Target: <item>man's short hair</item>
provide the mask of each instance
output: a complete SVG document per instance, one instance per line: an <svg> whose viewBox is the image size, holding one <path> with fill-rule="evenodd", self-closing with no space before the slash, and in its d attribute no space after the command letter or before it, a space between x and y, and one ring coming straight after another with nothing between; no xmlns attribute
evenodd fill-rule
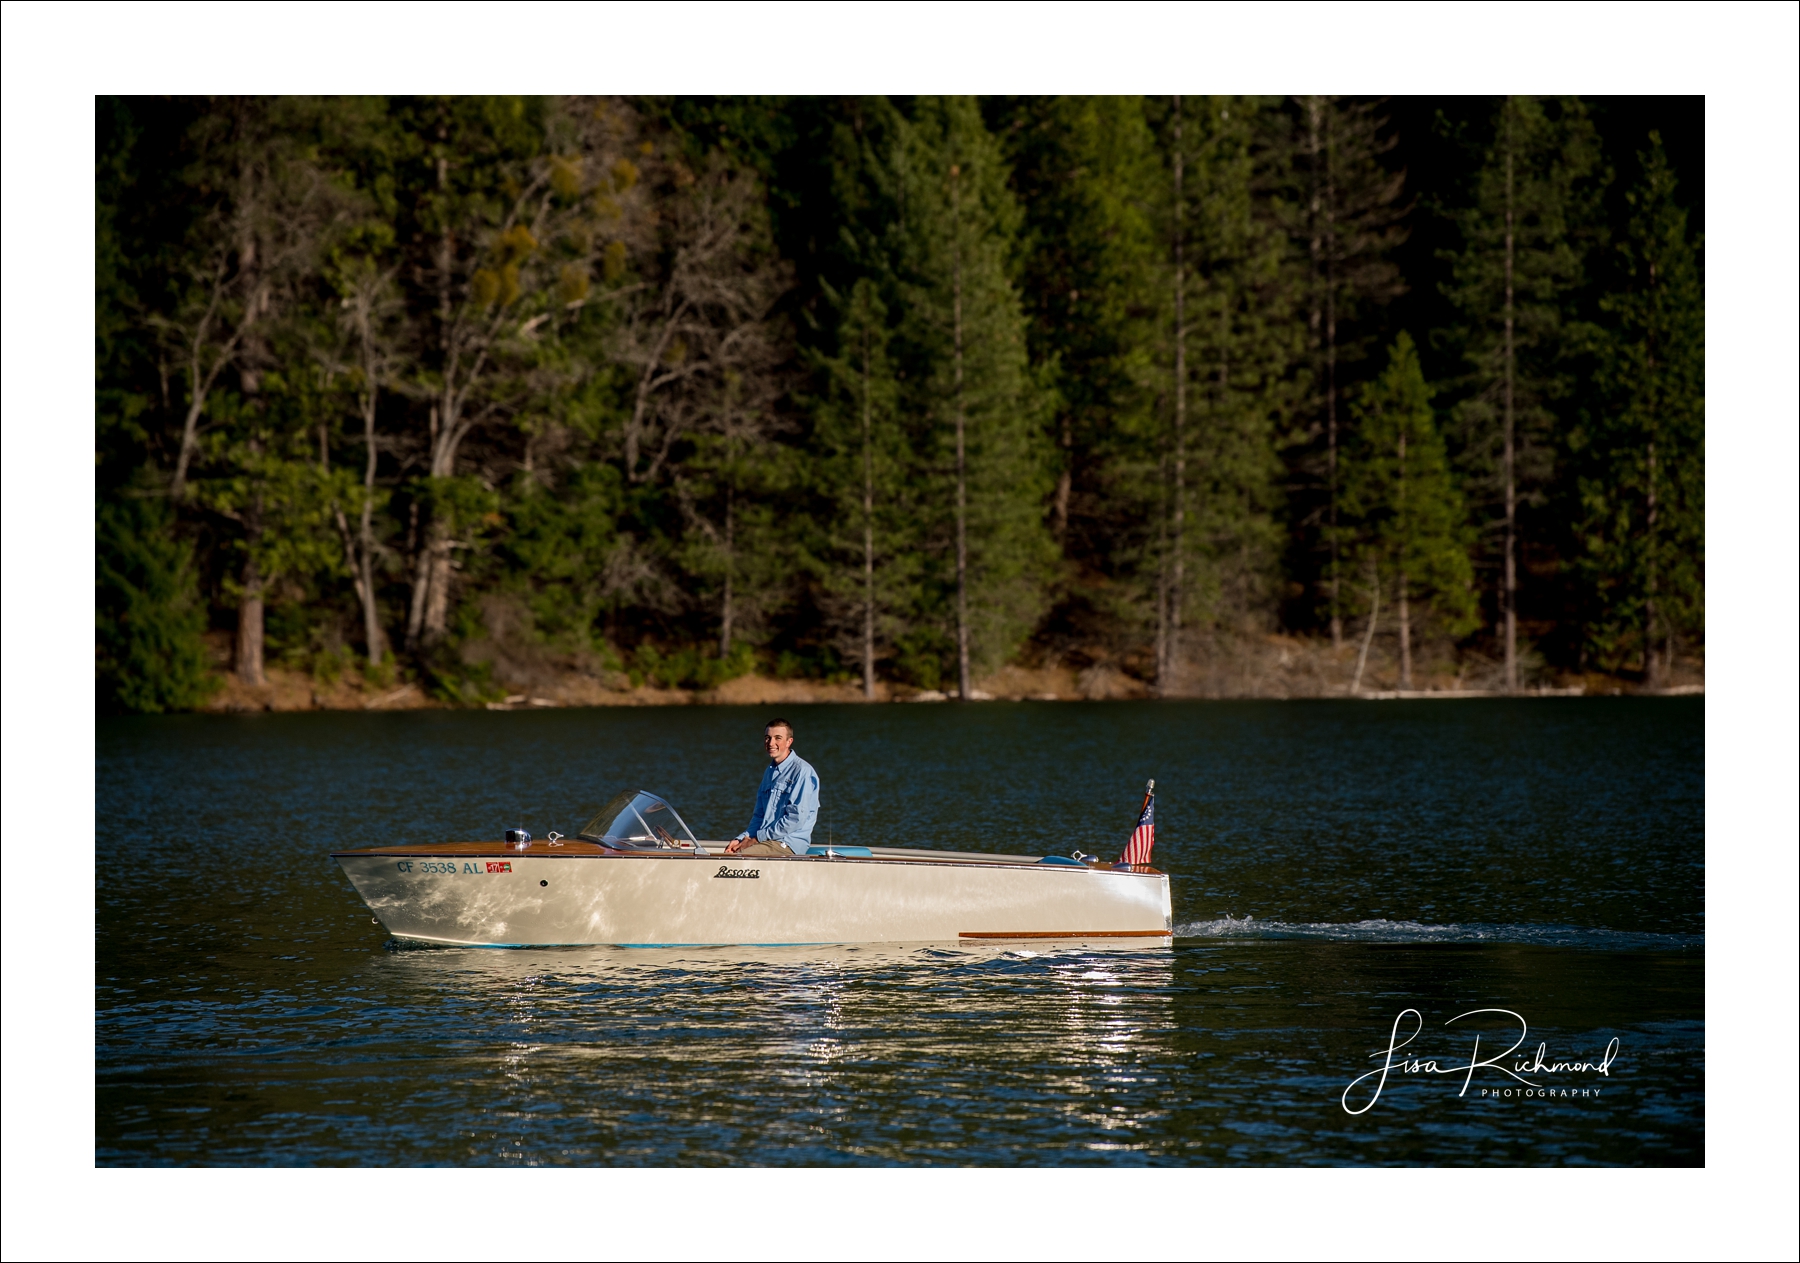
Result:
<svg viewBox="0 0 1800 1263"><path fill-rule="evenodd" d="M765 723L765 733L772 729L779 727L787 730L790 739L795 738L795 731L793 725L786 719L777 717Z"/></svg>

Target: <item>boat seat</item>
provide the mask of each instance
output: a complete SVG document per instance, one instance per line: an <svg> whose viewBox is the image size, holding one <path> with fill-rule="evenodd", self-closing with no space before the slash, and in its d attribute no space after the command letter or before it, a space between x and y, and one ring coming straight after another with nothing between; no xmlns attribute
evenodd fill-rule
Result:
<svg viewBox="0 0 1800 1263"><path fill-rule="evenodd" d="M872 852L870 848L865 846L841 845L828 844L823 846L815 845L808 848L807 855L866 857L872 857Z"/></svg>
<svg viewBox="0 0 1800 1263"><path fill-rule="evenodd" d="M1081 862L1068 857L1051 855L1040 858L1037 862L1041 864L1054 864L1081 867L1086 867Z"/></svg>

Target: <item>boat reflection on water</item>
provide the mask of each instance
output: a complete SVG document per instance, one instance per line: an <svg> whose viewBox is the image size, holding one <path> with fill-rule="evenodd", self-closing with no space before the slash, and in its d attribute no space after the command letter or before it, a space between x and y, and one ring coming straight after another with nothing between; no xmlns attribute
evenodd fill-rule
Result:
<svg viewBox="0 0 1800 1263"><path fill-rule="evenodd" d="M1161 1121L1144 1085L1165 1079L1177 1057L1171 950L924 946L542 950L406 949L389 952L378 968L422 1003L449 1002L485 1014L493 1090L469 1155L523 1161L741 1162L733 1137L751 1134L780 1144L790 1161L955 1161L987 1126L1016 1127L1021 1116L1061 1116L1050 1130L1090 1138L1080 1147L1093 1153L1140 1148ZM512 1142L519 1134L540 1134L546 1110L574 1127L580 1151L545 1154ZM829 1139L853 1120L862 1141L849 1153ZM646 1131L641 1112L654 1108L659 1125Z"/></svg>

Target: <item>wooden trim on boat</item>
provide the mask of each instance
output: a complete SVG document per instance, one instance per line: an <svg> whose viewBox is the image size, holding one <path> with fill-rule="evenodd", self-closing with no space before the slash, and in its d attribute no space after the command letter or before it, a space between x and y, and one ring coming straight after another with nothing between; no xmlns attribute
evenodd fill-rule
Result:
<svg viewBox="0 0 1800 1263"><path fill-rule="evenodd" d="M959 932L960 939L1074 939L1140 937L1172 937L1172 930L1135 930L1071 932L1022 931L1018 932Z"/></svg>
<svg viewBox="0 0 1800 1263"><path fill-rule="evenodd" d="M617 859L752 860L761 863L810 862L825 858L822 854L770 856L730 856L712 848L723 844L701 842L701 852L613 850L586 840L566 838L553 843L537 838L524 846L498 841L474 841L383 846L331 852L332 858L373 857L408 859L443 857L516 860L522 858L548 859L601 858ZM916 864L963 867L1040 868L1037 857L956 852L937 852L921 848L874 848L871 856L837 856L831 863ZM1150 866L1099 865L1043 865L1047 871L1164 876L1161 871ZM1017 935L993 935L988 937L1021 937ZM823 853L828 844L816 848Z"/></svg>

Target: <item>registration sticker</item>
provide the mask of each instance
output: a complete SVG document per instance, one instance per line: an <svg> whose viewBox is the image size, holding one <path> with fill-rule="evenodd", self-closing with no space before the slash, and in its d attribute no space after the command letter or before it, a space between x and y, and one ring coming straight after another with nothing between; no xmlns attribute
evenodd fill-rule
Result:
<svg viewBox="0 0 1800 1263"><path fill-rule="evenodd" d="M486 863L486 870L488 874L501 873L512 873L512 868L511 863L506 861L494 862L496 861L490 861Z"/></svg>

